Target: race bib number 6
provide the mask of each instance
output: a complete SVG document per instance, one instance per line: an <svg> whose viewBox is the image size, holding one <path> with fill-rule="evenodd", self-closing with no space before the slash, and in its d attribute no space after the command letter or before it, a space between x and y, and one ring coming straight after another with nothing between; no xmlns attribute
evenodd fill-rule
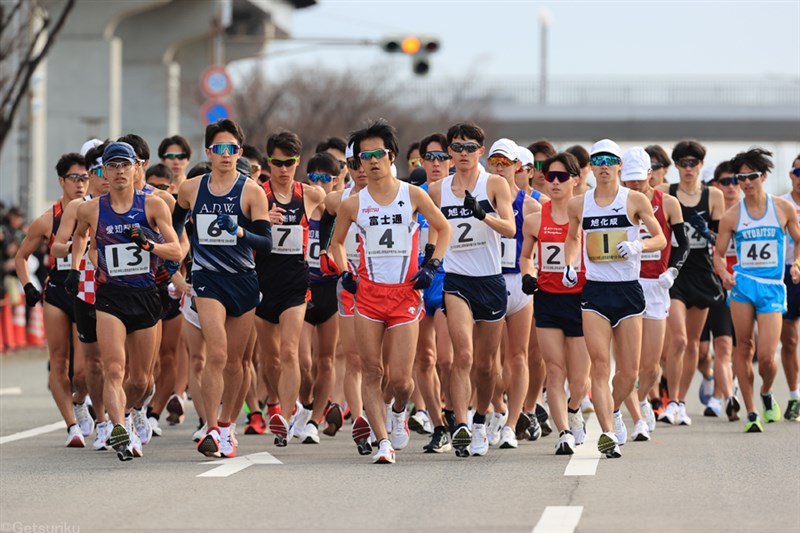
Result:
<svg viewBox="0 0 800 533"><path fill-rule="evenodd" d="M216 222L217 218L217 214L198 214L196 217L196 231L198 231L198 242L203 245L218 246L232 246L236 245L237 237L219 228ZM238 215L230 215L234 222L238 222Z"/></svg>
<svg viewBox="0 0 800 533"><path fill-rule="evenodd" d="M138 245L132 243L121 243L123 244L106 245L105 252L106 265L109 275L114 277L121 276L141 274L147 274L150 270L150 252L141 249Z"/></svg>
<svg viewBox="0 0 800 533"><path fill-rule="evenodd" d="M503 238L501 240L501 268L514 268L516 265L516 257L517 243L515 238Z"/></svg>
<svg viewBox="0 0 800 533"><path fill-rule="evenodd" d="M410 235L404 226L373 226L366 229L366 243L365 254L368 257L385 256L406 256L410 254Z"/></svg>
<svg viewBox="0 0 800 533"><path fill-rule="evenodd" d="M624 230L613 230L611 231L599 231L586 233L586 253L589 260L593 262L606 262L623 261L626 259L620 255L617 250L617 245L627 239L627 232Z"/></svg>

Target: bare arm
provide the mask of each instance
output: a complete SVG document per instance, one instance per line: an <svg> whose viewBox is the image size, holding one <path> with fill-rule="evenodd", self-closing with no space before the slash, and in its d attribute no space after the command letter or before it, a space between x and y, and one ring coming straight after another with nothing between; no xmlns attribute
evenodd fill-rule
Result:
<svg viewBox="0 0 800 533"><path fill-rule="evenodd" d="M635 216L644 224L651 236L652 237L642 242L642 252L648 252L663 250L667 245L666 238L654 214L651 203L644 194L633 191L629 192L629 200L632 200Z"/></svg>
<svg viewBox="0 0 800 533"><path fill-rule="evenodd" d="M538 234L541 223L541 210L528 216L524 220L522 229L523 235L523 243L521 251L519 264L521 275L527 274L534 275L536 267L533 261L534 250L538 239Z"/></svg>
<svg viewBox="0 0 800 533"><path fill-rule="evenodd" d="M348 264L346 255L345 242L350 225L355 221L355 215L358 209L358 195L350 197L340 204L337 213L337 221L331 241L328 250L328 254L332 257L337 266L339 264L343 272Z"/></svg>
<svg viewBox="0 0 800 533"><path fill-rule="evenodd" d="M580 230L581 231L584 196L580 195L569 200L567 208L569 223L568 232L565 243L565 265L574 265L581 250Z"/></svg>
<svg viewBox="0 0 800 533"><path fill-rule="evenodd" d="M14 260L16 273L18 279L23 286L31 282L28 270L28 259L32 253L34 253L51 232L52 228L52 210L48 210L31 224L23 241L20 245Z"/></svg>
<svg viewBox="0 0 800 533"><path fill-rule="evenodd" d="M67 244L74 231L77 218L77 212L79 207L84 201L81 197L68 203L62 214L61 221L52 246L51 247L50 254L58 258L64 258L70 253L71 247Z"/></svg>
<svg viewBox="0 0 800 533"><path fill-rule="evenodd" d="M512 206L513 199L507 181L502 177L495 175L490 175L487 184L487 193L499 217L485 217L483 220L490 228L503 236L510 238L514 237L516 233L516 224L514 218Z"/></svg>
<svg viewBox="0 0 800 533"><path fill-rule="evenodd" d="M452 229L441 211L426 192L416 187L410 187L410 191L412 200L415 210L422 214L428 221L430 229L429 238L435 238L435 249L432 257L441 260L444 256L449 246Z"/></svg>
<svg viewBox="0 0 800 533"><path fill-rule="evenodd" d="M164 238L165 243L154 243L150 252L165 260L174 261L181 261L181 244L171 222L171 214L169 208L165 202L159 198L154 196L149 196L146 201L145 207L148 217Z"/></svg>
<svg viewBox="0 0 800 533"><path fill-rule="evenodd" d="M726 289L731 289L735 283L734 276L727 271L727 262L725 256L734 233L735 228L738 223L738 219L739 213L738 206L734 206L725 213L720 221L716 244L714 248L713 263L715 272L721 279Z"/></svg>

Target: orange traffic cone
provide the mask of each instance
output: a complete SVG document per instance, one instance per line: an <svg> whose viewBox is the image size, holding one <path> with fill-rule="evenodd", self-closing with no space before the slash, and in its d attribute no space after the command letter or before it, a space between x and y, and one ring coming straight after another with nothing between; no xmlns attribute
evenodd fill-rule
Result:
<svg viewBox="0 0 800 533"><path fill-rule="evenodd" d="M12 305L10 300L10 296L6 294L3 300L2 317L2 328L5 345L9 351L16 348L16 341L13 330Z"/></svg>
<svg viewBox="0 0 800 533"><path fill-rule="evenodd" d="M43 318L43 309L41 305L37 305L30 309L29 319L27 327L27 344L36 347L43 347L45 343L45 336Z"/></svg>
<svg viewBox="0 0 800 533"><path fill-rule="evenodd" d="M20 300L13 308L13 330L17 349L23 348L27 345L26 334L26 307L24 298L20 298Z"/></svg>

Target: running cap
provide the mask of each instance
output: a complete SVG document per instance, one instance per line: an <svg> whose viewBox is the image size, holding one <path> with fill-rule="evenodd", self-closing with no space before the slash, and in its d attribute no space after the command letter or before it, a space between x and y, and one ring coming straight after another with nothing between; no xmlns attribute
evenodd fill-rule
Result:
<svg viewBox="0 0 800 533"><path fill-rule="evenodd" d="M509 160L514 161L519 160L519 148L514 141L506 138L501 138L493 144L489 152L488 157L499 154L508 158Z"/></svg>
<svg viewBox="0 0 800 533"><path fill-rule="evenodd" d="M102 144L101 140L95 138L87 141L83 144L80 150L81 155L85 156L87 152L91 149L96 147Z"/></svg>
<svg viewBox="0 0 800 533"><path fill-rule="evenodd" d="M354 143L351 143L346 146L345 155L346 159L350 159L354 157Z"/></svg>
<svg viewBox="0 0 800 533"><path fill-rule="evenodd" d="M527 148L523 146L518 146L518 151L519 159L523 166L528 165L534 165L534 157L531 151Z"/></svg>
<svg viewBox="0 0 800 533"><path fill-rule="evenodd" d="M649 154L641 147L636 146L629 149L622 156L622 170L620 179L623 181L643 181L648 179L648 173L651 168L651 160Z"/></svg>
<svg viewBox="0 0 800 533"><path fill-rule="evenodd" d="M134 149L130 144L123 142L111 142L106 147L103 153L102 159L104 164L115 159L124 159L129 161L132 163L136 163L137 159Z"/></svg>
<svg viewBox="0 0 800 533"><path fill-rule="evenodd" d="M612 140L608 139L602 139L593 145L590 151L590 156L592 156L603 153L607 153L613 155L617 157L622 158L622 152L620 148L617 143Z"/></svg>

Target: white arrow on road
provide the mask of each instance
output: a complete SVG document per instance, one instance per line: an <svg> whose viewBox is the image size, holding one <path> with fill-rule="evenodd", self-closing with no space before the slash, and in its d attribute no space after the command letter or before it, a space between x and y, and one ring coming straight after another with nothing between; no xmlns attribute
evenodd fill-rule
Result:
<svg viewBox="0 0 800 533"><path fill-rule="evenodd" d="M219 466L196 476L198 477L227 477L256 464L284 464L266 451L253 454L227 459L217 460L201 463L205 465L219 465Z"/></svg>

